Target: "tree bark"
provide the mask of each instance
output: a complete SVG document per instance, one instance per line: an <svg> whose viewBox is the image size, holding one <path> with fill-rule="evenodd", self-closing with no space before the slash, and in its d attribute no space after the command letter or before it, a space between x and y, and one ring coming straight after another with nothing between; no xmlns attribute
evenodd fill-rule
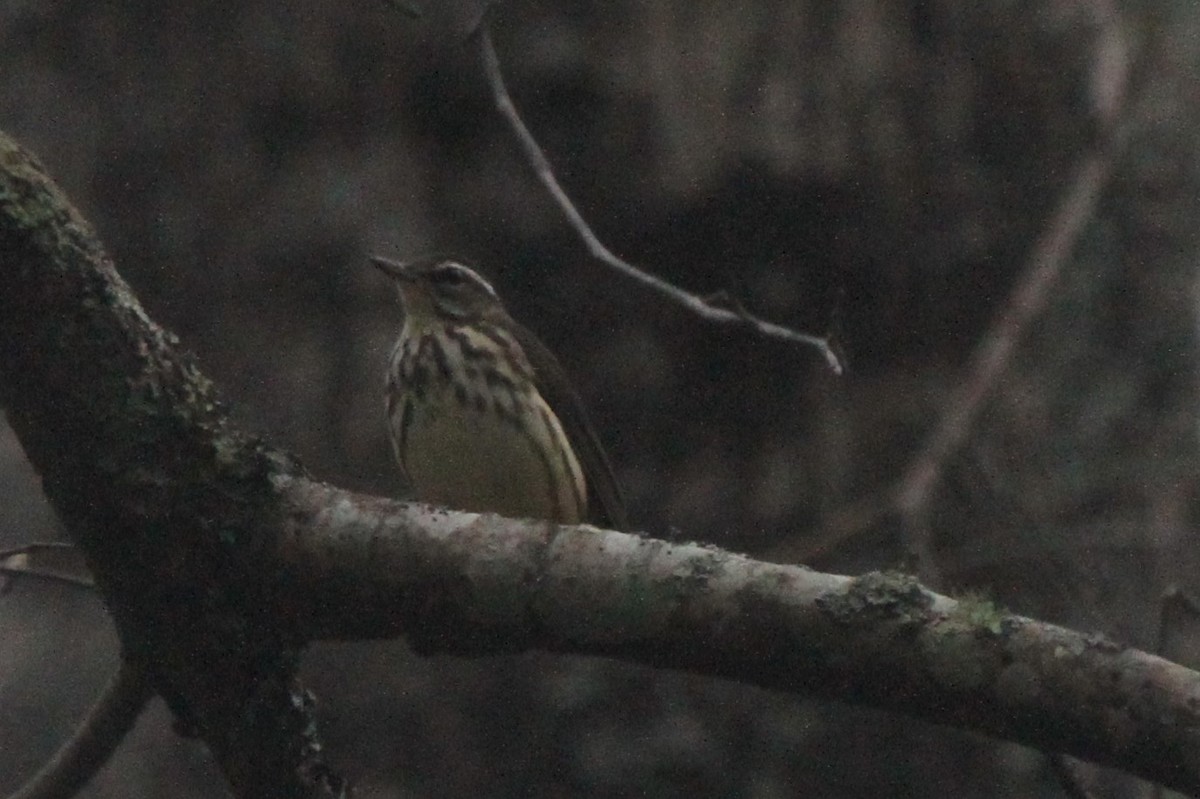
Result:
<svg viewBox="0 0 1200 799"><path fill-rule="evenodd" d="M301 643L268 613L275 531L283 521L270 477L300 471L289 459L229 426L215 390L174 338L148 318L87 225L32 156L0 133L0 404L42 480L44 491L86 559L115 624L127 666L144 670L147 683L170 704L183 729L206 740L238 796L332 796L341 790L318 756L308 696L295 682L295 666Z"/></svg>

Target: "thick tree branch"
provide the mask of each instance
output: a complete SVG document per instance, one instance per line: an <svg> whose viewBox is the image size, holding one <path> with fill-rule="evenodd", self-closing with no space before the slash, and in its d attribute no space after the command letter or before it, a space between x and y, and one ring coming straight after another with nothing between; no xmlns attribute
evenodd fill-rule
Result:
<svg viewBox="0 0 1200 799"><path fill-rule="evenodd" d="M298 649L311 639L407 635L423 651L486 653L532 648L615 657L888 709L1084 757L1200 796L1200 675L1168 661L1096 638L929 592L908 578L876 575L854 579L759 562L704 546L670 543L605 531L458 513L352 494L310 481L289 458L230 428L211 387L168 335L148 319L81 220L29 155L0 135L0 399L53 504L88 560L128 656L186 726L208 744L239 796L332 796L343 790L318 757L308 695L294 682Z"/></svg>
<svg viewBox="0 0 1200 799"><path fill-rule="evenodd" d="M294 597L320 597L300 613L313 636L389 637L402 629L421 650L462 654L497 653L529 648L607 656L734 679L763 687L879 707L1119 767L1196 795L1200 789L1200 673L1107 640L1003 612L983 601L958 601L935 594L904 576L872 574L856 579L761 562L706 546L672 543L586 527L562 527L411 506L286 477L278 482L288 513L280 553L295 581Z"/></svg>
<svg viewBox="0 0 1200 799"><path fill-rule="evenodd" d="M147 317L87 226L32 157L0 133L0 404L40 477L47 496L84 555L113 618L127 663L136 664L153 690L165 698L183 725L208 742L237 793L244 796L331 796L340 792L318 756L307 695L294 681L298 642L265 611L273 531L279 524L270 476L298 471L286 458L230 428L212 387L170 336Z"/></svg>

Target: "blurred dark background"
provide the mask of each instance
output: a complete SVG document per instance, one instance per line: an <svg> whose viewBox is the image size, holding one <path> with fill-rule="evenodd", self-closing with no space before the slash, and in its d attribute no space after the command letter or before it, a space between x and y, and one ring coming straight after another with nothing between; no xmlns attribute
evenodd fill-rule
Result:
<svg viewBox="0 0 1200 799"><path fill-rule="evenodd" d="M938 484L925 514L939 589L982 593L1019 611L1153 648L1164 588L1197 585L1197 303L1200 8L1183 1L952 0L774 1L513 2L498 9L493 32L516 100L578 204L613 250L702 295L727 289L764 317L818 333L836 323L851 371L836 378L813 351L701 322L591 261L533 178L492 107L474 51L433 18L412 21L376 2L0 2L0 127L37 152L94 225L153 318L176 331L222 387L241 422L295 453L317 477L361 491L398 492L382 419L382 367L400 316L393 295L364 257L450 250L482 265L514 313L552 345L582 392L626 488L637 527L850 574L903 563L899 525L887 514L857 528L845 520L896 484L941 416L1080 162L1105 134L1096 99L1113 87L1113 53L1141 57L1132 88L1138 109L1129 144L1049 298ZM332 760L372 796L1060 797L1037 753L878 712L598 660L535 655L474 661L413 656L402 642L315 646L306 662ZM0 599L0 791L12 788L56 747L115 666L115 640L98 600L77 590L25 580ZM158 703L85 796L223 796L221 781L202 746L177 737ZM0 547L62 534L11 431L0 425ZM1145 786L1110 772L1091 772L1100 796L1140 796ZM1118 43L1102 18L1120 14Z"/></svg>

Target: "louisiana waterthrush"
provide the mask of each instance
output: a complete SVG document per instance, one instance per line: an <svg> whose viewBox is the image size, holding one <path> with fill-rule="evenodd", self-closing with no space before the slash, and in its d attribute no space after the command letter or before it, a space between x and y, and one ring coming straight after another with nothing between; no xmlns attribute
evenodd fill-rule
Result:
<svg viewBox="0 0 1200 799"><path fill-rule="evenodd" d="M610 465L579 399L555 357L533 334L510 317L491 285L472 269L452 259L439 257L404 263L373 256L372 263L395 281L404 311L403 326L389 358L386 388L387 423L397 463L420 500L452 508L568 523L590 522L608 528L627 528L623 503Z"/></svg>

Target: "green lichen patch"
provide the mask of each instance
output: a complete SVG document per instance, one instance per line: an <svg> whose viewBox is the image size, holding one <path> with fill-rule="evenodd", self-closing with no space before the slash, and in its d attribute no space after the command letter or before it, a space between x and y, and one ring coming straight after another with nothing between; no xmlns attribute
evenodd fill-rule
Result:
<svg viewBox="0 0 1200 799"><path fill-rule="evenodd" d="M960 598L951 614L946 618L946 623L983 635L997 636L1002 634L1005 621L1011 616L1007 611L981 595L969 594Z"/></svg>
<svg viewBox="0 0 1200 799"><path fill-rule="evenodd" d="M913 576L898 573L875 572L864 575L852 581L844 592L830 594L817 600L818 607L842 623L859 623L886 620L898 622L906 626L920 624L927 620L933 599Z"/></svg>

